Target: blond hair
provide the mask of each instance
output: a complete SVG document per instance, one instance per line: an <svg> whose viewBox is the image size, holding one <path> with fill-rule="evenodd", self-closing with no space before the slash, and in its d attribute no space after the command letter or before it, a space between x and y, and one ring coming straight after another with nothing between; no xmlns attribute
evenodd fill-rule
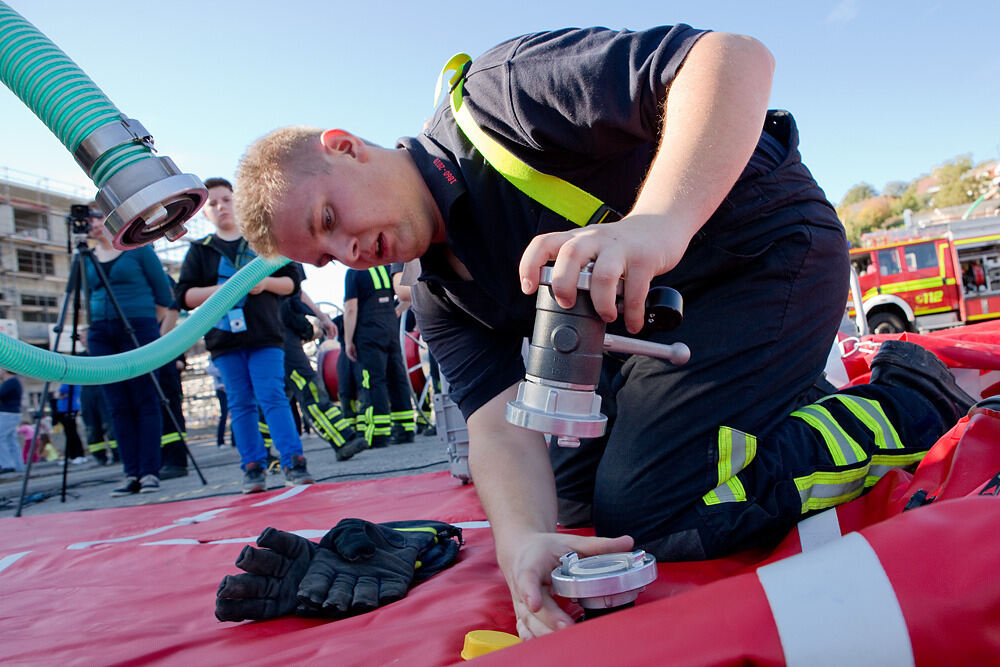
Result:
<svg viewBox="0 0 1000 667"><path fill-rule="evenodd" d="M296 178L317 175L325 169L319 145L322 129L305 126L290 126L275 130L255 141L247 150L239 162L234 196L237 219L243 235L253 249L262 256L271 257L278 255L272 228L275 207L287 193Z"/></svg>

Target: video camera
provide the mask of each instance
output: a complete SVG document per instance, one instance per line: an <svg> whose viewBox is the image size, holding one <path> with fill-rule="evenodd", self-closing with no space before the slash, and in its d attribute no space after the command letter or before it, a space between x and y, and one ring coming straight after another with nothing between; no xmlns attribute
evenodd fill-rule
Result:
<svg viewBox="0 0 1000 667"><path fill-rule="evenodd" d="M99 218L103 219L105 217L102 211L84 204L71 205L70 213L67 217L67 223L71 226L72 234L88 234L90 229L89 218Z"/></svg>

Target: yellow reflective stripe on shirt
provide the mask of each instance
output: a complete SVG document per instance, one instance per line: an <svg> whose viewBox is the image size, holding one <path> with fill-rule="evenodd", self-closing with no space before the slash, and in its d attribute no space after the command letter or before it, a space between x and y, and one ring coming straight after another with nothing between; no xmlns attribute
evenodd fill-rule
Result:
<svg viewBox="0 0 1000 667"><path fill-rule="evenodd" d="M799 409L791 413L791 416L800 418L820 433L833 459L834 464L838 466L853 464L868 459L867 453L838 425L829 412L824 408L814 404Z"/></svg>
<svg viewBox="0 0 1000 667"><path fill-rule="evenodd" d="M463 84L466 65L472 61L467 54L461 53L452 57L447 63L439 76L435 93L435 105L440 94L445 74L450 71L456 72L450 79L450 104L456 122L466 137L490 165L515 187L529 197L579 226L604 222L612 212L603 202L589 193L562 179L536 170L520 160L482 130L474 120L463 102Z"/></svg>
<svg viewBox="0 0 1000 667"><path fill-rule="evenodd" d="M865 398L842 394L834 394L820 399L818 403L834 399L838 400L860 421L871 430L875 438L876 445L881 449L902 449L903 445L895 429L877 401Z"/></svg>
<svg viewBox="0 0 1000 667"><path fill-rule="evenodd" d="M382 267L370 267L368 270L373 283L374 289L383 289L387 287L382 284L379 273L376 269Z"/></svg>

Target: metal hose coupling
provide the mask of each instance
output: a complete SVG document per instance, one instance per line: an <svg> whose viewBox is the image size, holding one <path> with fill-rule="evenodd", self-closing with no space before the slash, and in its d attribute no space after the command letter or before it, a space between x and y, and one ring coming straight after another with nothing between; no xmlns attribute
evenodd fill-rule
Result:
<svg viewBox="0 0 1000 667"><path fill-rule="evenodd" d="M114 248L124 250L148 244L164 236L171 241L177 240L187 232L184 223L195 215L207 199L208 193L201 180L196 175L183 173L168 156L149 156L125 166L111 176L99 191L96 200L107 217L105 225L110 234ZM153 138L140 122L121 115L119 123L108 123L91 132L79 145L73 155L77 162L89 176L104 160L126 146L140 143L153 151Z"/></svg>
<svg viewBox="0 0 1000 667"><path fill-rule="evenodd" d="M579 274L577 288L581 293L572 308L566 309L558 305L551 289L552 267L542 266L536 301L535 321L527 356L525 380L519 384L516 398L506 404L506 420L514 425L555 436L557 446L578 447L581 439L603 436L608 419L601 411L601 397L596 392L605 350L658 357L680 366L690 359L690 351L684 343L667 344L607 334L605 323L596 312L589 296L593 266L591 262ZM682 321L682 299L678 291L665 287L655 287L648 293L645 305L646 326L641 333L671 330ZM624 289L623 282L619 280L617 294L619 309Z"/></svg>
<svg viewBox="0 0 1000 667"><path fill-rule="evenodd" d="M552 593L572 600L584 608L584 619L602 615L620 609L633 606L638 595L657 578L656 560L653 556L640 549L635 551L616 553L580 558L577 553L571 552L560 557L561 564L551 572Z"/></svg>

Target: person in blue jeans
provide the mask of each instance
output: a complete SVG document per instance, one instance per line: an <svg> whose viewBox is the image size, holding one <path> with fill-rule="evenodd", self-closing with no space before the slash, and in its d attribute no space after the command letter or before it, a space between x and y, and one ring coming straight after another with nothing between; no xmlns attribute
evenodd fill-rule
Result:
<svg viewBox="0 0 1000 667"><path fill-rule="evenodd" d="M85 261L86 283L89 294L90 324L87 343L90 356L102 356L130 351L136 347L108 293L110 289L132 327L139 346L149 344L160 336L160 324L172 299L166 274L151 245L125 251L115 249L104 233L103 216L92 214L90 218L90 238L96 242L92 259L99 263L109 283L108 288L103 284L93 262ZM162 425L160 399L150 375L145 374L125 381L103 385L103 392L117 439L118 449L126 476L125 482L110 493L114 497L158 491L161 462L160 440ZM96 212L93 202L90 209Z"/></svg>
<svg viewBox="0 0 1000 667"><path fill-rule="evenodd" d="M279 316L280 296L294 294L299 288L299 274L287 266L262 280L205 335L206 346L226 388L234 438L241 457L244 494L266 490L266 447L258 429L257 406L261 407L273 441L279 452L287 486L313 483L284 388L284 328ZM183 263L176 291L177 304L189 309L202 305L231 276L256 256L242 237L233 211L232 186L226 179L212 178L205 181L209 194L203 213L216 227L216 233L192 242Z"/></svg>

